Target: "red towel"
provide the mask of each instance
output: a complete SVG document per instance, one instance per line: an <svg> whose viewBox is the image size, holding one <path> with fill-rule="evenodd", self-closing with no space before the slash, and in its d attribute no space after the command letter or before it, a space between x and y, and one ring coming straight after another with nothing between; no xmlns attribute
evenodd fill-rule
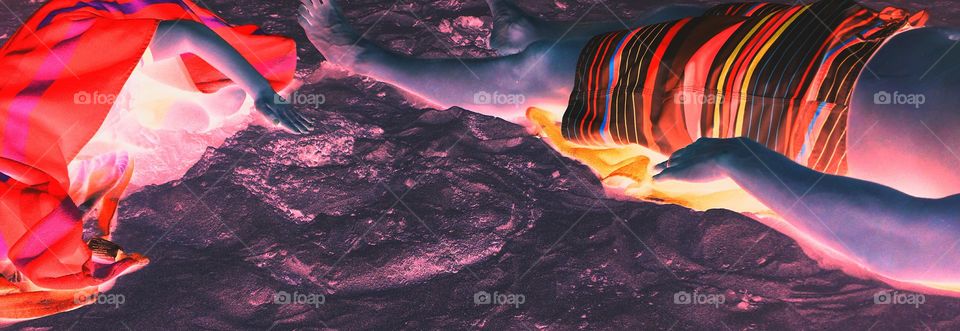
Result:
<svg viewBox="0 0 960 331"><path fill-rule="evenodd" d="M290 39L259 34L257 26L231 26L214 14L188 0L52 0L37 11L0 51L0 181L0 233L0 260L8 257L27 278L40 287L55 289L73 289L97 285L115 278L138 261L120 261L111 265L93 264L89 250L82 241L81 211L69 195L70 181L67 166L99 128L111 107L110 98L117 95L149 45L160 21L185 20L201 22L215 31L236 49L278 90L292 81L296 63L296 44ZM181 57L199 91L212 92L232 83L222 74L196 56L186 55ZM104 203L100 208L116 208L114 203Z"/></svg>

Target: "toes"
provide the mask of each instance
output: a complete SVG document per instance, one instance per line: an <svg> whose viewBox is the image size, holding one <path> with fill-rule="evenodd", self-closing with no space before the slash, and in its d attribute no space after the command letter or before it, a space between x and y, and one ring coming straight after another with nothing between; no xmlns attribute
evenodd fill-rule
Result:
<svg viewBox="0 0 960 331"><path fill-rule="evenodd" d="M305 8L301 8L298 13L298 22L299 22L301 26L308 26L311 28L315 27L315 24L313 22L312 17L309 12Z"/></svg>
<svg viewBox="0 0 960 331"><path fill-rule="evenodd" d="M312 26L318 26L326 21L326 17L322 11L325 10L319 2L315 0L303 0L301 4L302 4L298 11L299 15L303 22L307 23Z"/></svg>

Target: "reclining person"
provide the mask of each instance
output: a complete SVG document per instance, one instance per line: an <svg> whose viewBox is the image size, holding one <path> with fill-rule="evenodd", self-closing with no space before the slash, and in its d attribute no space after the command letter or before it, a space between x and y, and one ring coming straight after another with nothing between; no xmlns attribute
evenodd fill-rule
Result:
<svg viewBox="0 0 960 331"><path fill-rule="evenodd" d="M459 106L520 123L528 106L562 110L562 137L584 145L606 147L639 145L671 157L658 167L657 181L709 182L724 178L731 179L803 234L816 239L892 283L922 284L927 289L960 291L960 276L956 263L960 250L943 251L960 237L960 173L955 171L960 147L960 97L954 92L960 84L960 49L954 49L960 30L952 28L925 28L926 12L913 13L890 7L877 11L848 0L826 0L797 6L763 3L735 3L706 8L678 6L665 7L638 21L581 24L543 21L525 14L507 0L487 0L495 19L491 42L504 56L476 59L420 59L394 54L362 38L345 22L334 1L307 0L301 11L301 22L312 42L334 63L416 93L444 107ZM473 97L479 90L526 96L521 107L473 103Z"/></svg>
<svg viewBox="0 0 960 331"><path fill-rule="evenodd" d="M0 187L5 192L0 199L0 270L8 278L0 281L0 286L6 293L12 285L22 291L77 290L108 284L120 276L143 267L149 260L137 254L126 254L108 240L117 216L117 203L129 181L133 165L122 151L87 160L77 160L76 156L95 134L112 108L112 102L94 102L81 96L97 95L116 96L148 51L156 60L175 59L182 62L196 91L210 93L235 84L255 100L256 108L271 119L298 133L310 130L310 123L281 100L275 92L292 81L296 63L295 45L291 39L259 34L255 26L233 26L188 0L172 1L52 0L40 8L0 49L0 69L7 74L0 88L0 120L3 138L0 150ZM6 296L1 305L13 304L19 317L34 317L66 307L45 299L19 303ZM83 237L83 218L95 218L102 236L85 243Z"/></svg>

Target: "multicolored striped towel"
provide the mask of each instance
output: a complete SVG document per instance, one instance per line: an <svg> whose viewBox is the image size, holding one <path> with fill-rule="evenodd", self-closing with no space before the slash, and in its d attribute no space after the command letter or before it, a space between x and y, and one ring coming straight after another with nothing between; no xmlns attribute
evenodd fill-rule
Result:
<svg viewBox="0 0 960 331"><path fill-rule="evenodd" d="M563 118L563 134L568 140L587 145L639 144L667 155L701 137L723 138L749 137L811 168L828 173L841 174L846 172L846 126L849 100L855 82L868 61L884 41L896 33L924 25L928 16L924 11L912 15L892 6L876 12L849 0L824 0L812 4L792 6L766 3L739 3L716 6L701 16L599 35L592 39L581 54L574 90Z"/></svg>

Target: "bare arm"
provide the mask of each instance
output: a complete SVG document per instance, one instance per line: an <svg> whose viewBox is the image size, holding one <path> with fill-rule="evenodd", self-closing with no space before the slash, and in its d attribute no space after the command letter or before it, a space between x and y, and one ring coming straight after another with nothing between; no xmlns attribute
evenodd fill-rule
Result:
<svg viewBox="0 0 960 331"><path fill-rule="evenodd" d="M311 128L310 122L293 109L291 105L282 102L267 80L228 43L212 30L200 23L192 21L162 21L159 26L150 46L151 52L156 58L161 60L189 53L199 56L236 83L249 95L254 98L258 110L276 123L282 123L291 130L297 133L308 132Z"/></svg>
<svg viewBox="0 0 960 331"><path fill-rule="evenodd" d="M774 151L746 138L728 139L703 139L673 154L669 160L657 167L664 170L654 179L705 182L728 177L794 226L804 232L834 243L836 247L842 247L864 262L894 274L930 268L944 255L943 247L956 241L960 232L960 196L938 199L924 199L911 196L886 186L853 178L824 174L805 167Z"/></svg>
<svg viewBox="0 0 960 331"><path fill-rule="evenodd" d="M922 201L890 188L874 183L852 178L824 174L803 166L749 139L736 138L732 139L703 139L675 153L665 165L670 164L657 178L661 180L671 178L686 180L705 180L730 177L743 188L752 193L769 207L783 216L795 218L813 218L838 209L843 209L846 217L858 217L862 214L881 213L891 215ZM714 174L694 173L710 166L698 163L704 161L715 163ZM690 178L691 174L699 178Z"/></svg>

